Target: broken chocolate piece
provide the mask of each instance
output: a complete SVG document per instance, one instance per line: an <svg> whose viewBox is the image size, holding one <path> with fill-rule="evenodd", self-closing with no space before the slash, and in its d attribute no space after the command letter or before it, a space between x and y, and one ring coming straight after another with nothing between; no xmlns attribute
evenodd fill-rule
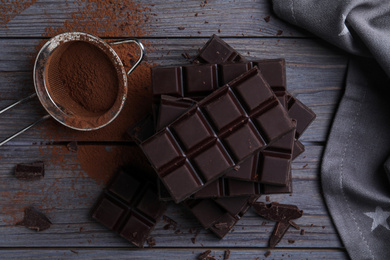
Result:
<svg viewBox="0 0 390 260"><path fill-rule="evenodd" d="M17 223L16 222L16 226L22 226L38 231L43 231L49 228L50 228L51 224L52 224L48 218L42 213L38 211L34 208L32 207L25 208L23 220Z"/></svg>
<svg viewBox="0 0 390 260"><path fill-rule="evenodd" d="M231 254L229 249L225 250L225 251L223 260L226 260L230 258L230 254Z"/></svg>
<svg viewBox="0 0 390 260"><path fill-rule="evenodd" d="M296 219L301 217L304 212L294 205L281 204L274 202L270 204L266 204L262 202L257 202L252 205L257 214L266 219L274 221L278 221L275 227L272 235L269 241L269 246L272 248L276 246L280 241L286 232L289 227L292 226L297 227L297 225L291 220Z"/></svg>
<svg viewBox="0 0 390 260"><path fill-rule="evenodd" d="M77 152L78 150L78 146L77 141L72 141L70 142L66 145L68 150L71 152Z"/></svg>
<svg viewBox="0 0 390 260"><path fill-rule="evenodd" d="M17 165L15 169L15 177L19 179L30 180L40 179L44 177L44 162L42 161L36 161L38 162L29 163L25 163L17 164Z"/></svg>

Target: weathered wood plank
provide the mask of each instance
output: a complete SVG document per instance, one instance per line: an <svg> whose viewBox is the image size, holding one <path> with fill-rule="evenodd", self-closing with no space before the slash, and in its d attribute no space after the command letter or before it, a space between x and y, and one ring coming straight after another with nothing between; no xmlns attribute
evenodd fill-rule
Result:
<svg viewBox="0 0 390 260"><path fill-rule="evenodd" d="M226 41L251 59L285 58L287 62L287 82L289 91L316 112L317 118L301 139L305 141L317 141L322 142L326 140L327 132L341 93L347 61L346 57L339 51L327 48L317 40L299 39L284 39L279 41L275 39L243 39L227 38ZM39 40L30 40L0 39L0 84L1 88L0 99L0 107L3 107L33 92L31 53L34 53ZM150 46L147 56L148 61L156 64L167 65L189 63L180 54L187 52L192 56L196 55L196 50L203 45L207 39L144 39L145 45ZM0 137L4 138L45 113L38 101L23 105L1 116L0 127ZM41 129L33 128L7 145L26 143L38 143L46 140ZM133 117L139 119L145 112L145 101L133 93L131 97ZM56 139L60 140L72 140L72 131L60 126L58 128L64 133ZM48 123L44 121L43 126Z"/></svg>
<svg viewBox="0 0 390 260"><path fill-rule="evenodd" d="M103 184L92 178L90 173L83 171L82 166L76 158L77 154L59 146L12 146L0 148L0 192L2 199L0 206L0 247L22 247L26 246L47 247L76 246L97 247L129 247L128 243L119 237L90 219L90 209L101 192ZM294 192L291 196L287 194L270 196L272 201L283 203L296 204L305 212L304 216L296 221L305 231L305 235L300 235L300 230L290 229L281 243L279 247L338 248L342 246L329 217L321 195L317 167L322 147L308 146L306 153L299 157L293 165L293 186ZM164 230L165 223L159 223L152 235L156 240L158 247L197 247L201 246L212 247L266 247L268 239L274 226L274 222L267 222L263 225L264 220L257 216L255 212L251 210L235 225L234 231L221 240L202 228L193 216L181 206L171 203L166 214L178 223L179 234L175 234L173 230ZM22 218L24 207L33 205L47 214L53 222L53 226L48 230L40 233L12 225ZM41 160L46 161L45 178L40 180L31 182L17 180L12 174L13 169L18 162ZM190 228L201 229L194 245L190 239L195 236L189 232ZM300 166L304 163L311 163L316 170ZM106 168L107 174L111 175L114 170ZM289 238L295 240L294 244L287 243ZM114 147L107 147L107 151L113 151ZM265 197L259 199L264 202ZM51 241L49 246L46 241ZM88 149L94 149L91 145ZM102 163L96 160L96 164ZM126 149L137 149L130 147Z"/></svg>
<svg viewBox="0 0 390 260"><path fill-rule="evenodd" d="M172 0L167 1L143 0L124 4L132 15L140 18L140 24L144 27L141 34L158 37L186 37L216 34L223 36L262 36L297 37L308 36L305 32L283 22L272 13L270 2L266 0L214 1L206 1L192 0L188 1ZM87 1L73 1L39 0L16 16L4 26L0 26L0 37L39 37L45 34L45 28L61 28L65 26L65 22L73 23L72 15L77 13L86 12L78 19L87 24L88 16L92 17L92 21L96 21L95 30L99 30L99 36L109 36L111 31L119 25L124 24L125 16L117 15L117 19L110 17L110 25L105 25L102 30L99 25L102 21L90 14L96 11L95 5L87 9ZM108 8L113 7L118 9L111 14L120 14L118 7L114 4L100 8ZM135 36L131 30L125 30L121 36ZM270 15L269 23L263 19ZM179 30L179 25L185 29ZM134 8L140 9L135 13Z"/></svg>
<svg viewBox="0 0 390 260"><path fill-rule="evenodd" d="M6 259L70 259L81 258L86 260L91 259L109 259L115 257L115 259L130 259L134 260L149 259L159 259L163 260L174 259L184 259L193 260L198 259L199 254L204 252L209 248L201 249L154 249L156 248L142 250L124 249L120 249L102 250L98 248L92 249L69 248L70 249L20 249L16 250L14 249L0 250L2 256ZM272 249L268 258L273 259L347 259L348 256L344 250L303 250L281 249ZM230 256L229 260L256 259L268 259L265 255L268 250L252 249L236 249L230 248ZM210 255L217 259L222 260L226 250L216 249L211 248Z"/></svg>

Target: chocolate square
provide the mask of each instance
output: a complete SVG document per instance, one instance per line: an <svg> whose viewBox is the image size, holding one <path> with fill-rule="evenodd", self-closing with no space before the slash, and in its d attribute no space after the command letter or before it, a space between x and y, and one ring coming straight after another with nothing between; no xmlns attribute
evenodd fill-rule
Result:
<svg viewBox="0 0 390 260"><path fill-rule="evenodd" d="M166 131L160 134L155 136L142 144L144 150L148 156L150 161L152 162L157 169L159 169L166 164L170 162L175 160L179 160L182 155L179 147L172 136L170 132ZM155 148L158 147L158 149Z"/></svg>
<svg viewBox="0 0 390 260"><path fill-rule="evenodd" d="M234 155L237 162L240 161L265 145L264 141L261 137L257 132L255 128L250 121L249 121L238 129L237 128L234 132L223 139L226 143Z"/></svg>
<svg viewBox="0 0 390 260"><path fill-rule="evenodd" d="M193 158L194 164L200 171L205 180L208 181L214 178L219 175L226 170L230 168L233 164L232 160L224 149L218 141L217 143Z"/></svg>
<svg viewBox="0 0 390 260"><path fill-rule="evenodd" d="M173 124L172 128L175 134L179 139L184 146L186 151L189 151L197 145L208 140L213 139L213 131L209 128L207 123L202 114L198 110L194 110L190 115L183 117Z"/></svg>
<svg viewBox="0 0 390 260"><path fill-rule="evenodd" d="M177 96L183 96L182 83L182 71L181 67L155 67L151 69L152 75L152 84L153 88L152 90L154 95L159 95L163 94Z"/></svg>
<svg viewBox="0 0 390 260"><path fill-rule="evenodd" d="M183 67L184 71L185 87L185 93L190 96L202 94L208 94L215 90L218 86L217 77L217 65L213 64L205 64L203 65L191 66L187 66Z"/></svg>
<svg viewBox="0 0 390 260"><path fill-rule="evenodd" d="M243 118L244 116L244 112L234 96L227 88L226 91L221 92L219 97L213 99L210 103L206 103L203 107L212 121L217 130L221 131L223 128L227 127L234 122Z"/></svg>

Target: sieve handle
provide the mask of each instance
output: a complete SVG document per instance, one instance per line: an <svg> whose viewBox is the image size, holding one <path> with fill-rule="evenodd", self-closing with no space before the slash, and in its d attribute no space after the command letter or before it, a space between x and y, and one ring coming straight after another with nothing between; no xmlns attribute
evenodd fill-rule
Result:
<svg viewBox="0 0 390 260"><path fill-rule="evenodd" d="M6 143L19 135L23 133L29 129L36 125L42 121L43 121L51 117L49 114L44 116L43 117L26 127L9 137L4 140L0 143L0 146L4 145Z"/></svg>
<svg viewBox="0 0 390 260"><path fill-rule="evenodd" d="M132 67L128 70L127 75L130 75L133 70L138 66L143 59L144 57L144 47L142 43L136 39L134 38L128 38L128 39L116 41L111 42L108 44L115 45L127 43L134 43L139 47L140 51L140 56L139 58Z"/></svg>
<svg viewBox="0 0 390 260"><path fill-rule="evenodd" d="M0 114L1 114L7 111L17 105L25 102L33 98L38 94L34 93L29 96L18 101L8 106L1 110L0 109Z"/></svg>

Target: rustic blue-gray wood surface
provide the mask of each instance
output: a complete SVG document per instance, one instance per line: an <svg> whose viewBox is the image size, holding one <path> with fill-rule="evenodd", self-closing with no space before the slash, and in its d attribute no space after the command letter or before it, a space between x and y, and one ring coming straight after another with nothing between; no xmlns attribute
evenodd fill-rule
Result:
<svg viewBox="0 0 390 260"><path fill-rule="evenodd" d="M260 218L251 210L238 222L233 231L221 240L202 228L193 216L181 207L171 203L165 215L177 221L180 231L177 235L172 229L163 229L166 223L160 222L152 234L156 241L154 248L137 249L90 218L90 210L103 187L84 173L76 158L77 154L62 149L63 143L47 143L39 127L30 130L0 148L0 259L196 259L198 254L209 248L217 259L222 259L225 248L231 251L230 259L264 259L267 251L272 251L268 258L285 259L344 259L348 257L329 215L321 193L320 172L321 158L333 116L342 93L348 57L344 53L310 34L286 23L274 16L268 0L213 1L147 0L139 3L149 7L154 19L148 24L146 36L140 39L153 49L148 52L148 62L159 64L186 64L181 53L189 53L192 57L213 33L217 34L241 53L250 58L285 58L287 65L287 82L289 91L312 109L318 117L301 138L307 150L293 162L293 194L271 195L271 200L282 203L297 204L304 212L304 216L295 222L306 231L302 235L299 230L289 229L285 236L275 249L269 250L266 245L275 223ZM38 0L22 12L16 15L4 26L0 26L0 109L34 91L32 83L32 69L30 55L35 51L47 26L59 27L78 9L74 1ZM39 102L35 100L17 107L0 117L0 140L43 115L44 111ZM11 224L23 217L23 208L28 205L36 205L44 212L49 212L53 224L51 228L40 233ZM22 182L13 177L13 169L18 162L46 160L45 178L36 182ZM133 147L128 143L100 143L95 143L110 150L111 145ZM51 141L68 141L72 138L64 134ZM189 229L200 229L195 244L190 240L195 236ZM62 163L51 163L54 156L63 158ZM43 200L50 202L50 212L47 204L41 205ZM177 26L183 26L185 30L179 30ZM120 35L124 38L131 35Z"/></svg>

